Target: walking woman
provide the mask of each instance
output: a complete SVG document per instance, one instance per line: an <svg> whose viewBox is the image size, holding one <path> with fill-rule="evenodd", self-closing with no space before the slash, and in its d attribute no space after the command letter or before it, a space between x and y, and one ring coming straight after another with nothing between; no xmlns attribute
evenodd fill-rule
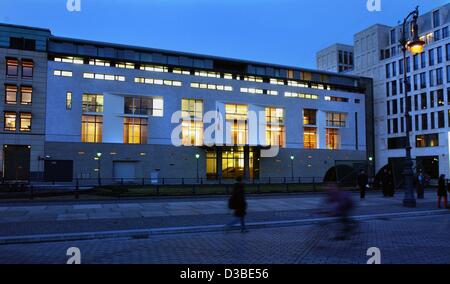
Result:
<svg viewBox="0 0 450 284"><path fill-rule="evenodd" d="M444 208L448 208L447 200L448 198L446 184L445 175L441 175L439 179L438 188L438 208L441 208L441 200L444 199Z"/></svg>
<svg viewBox="0 0 450 284"><path fill-rule="evenodd" d="M241 226L241 232L243 233L247 232L245 225L245 217L247 208L247 204L246 200L245 195L244 185L242 181L242 177L239 176L236 180L233 190L232 194L229 200L229 208L234 210L234 216L237 218L230 223L226 227L227 229L231 229L233 225L234 225L240 222Z"/></svg>

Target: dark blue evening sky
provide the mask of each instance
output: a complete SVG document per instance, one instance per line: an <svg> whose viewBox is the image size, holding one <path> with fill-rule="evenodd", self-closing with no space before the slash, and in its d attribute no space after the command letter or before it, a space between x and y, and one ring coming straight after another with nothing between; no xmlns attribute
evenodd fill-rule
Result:
<svg viewBox="0 0 450 284"><path fill-rule="evenodd" d="M82 12L69 12L66 8L66 0L0 0L0 22L49 28L54 35L61 36L142 46L252 60L311 68L315 68L315 51L336 42L352 43L354 33L376 23L394 25L418 4L424 12L445 4L447 0L381 0L382 12L369 12L366 8L366 0L81 0Z"/></svg>

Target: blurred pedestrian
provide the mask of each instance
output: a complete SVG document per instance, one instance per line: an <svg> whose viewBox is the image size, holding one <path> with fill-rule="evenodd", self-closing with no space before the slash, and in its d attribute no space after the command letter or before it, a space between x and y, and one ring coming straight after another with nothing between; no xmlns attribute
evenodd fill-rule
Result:
<svg viewBox="0 0 450 284"><path fill-rule="evenodd" d="M416 182L417 186L417 198L420 199L424 199L424 194L425 182L425 178L422 170L419 170L419 173L418 173Z"/></svg>
<svg viewBox="0 0 450 284"><path fill-rule="evenodd" d="M233 190L232 194L229 200L229 208L234 210L235 219L226 226L227 229L231 229L235 225L239 223L241 224L241 232L243 233L247 232L245 225L245 217L247 208L247 204L245 194L244 184L240 175L236 180Z"/></svg>
<svg viewBox="0 0 450 284"><path fill-rule="evenodd" d="M351 212L354 208L354 204L350 194L347 192L343 191L336 187L332 187L327 191L327 195L326 202L329 207L329 211L330 215L334 217L338 217L342 227L340 234L334 238L338 240L343 240L348 239L350 234L353 232L355 223L351 217Z"/></svg>
<svg viewBox="0 0 450 284"><path fill-rule="evenodd" d="M448 198L447 191L448 189L446 185L445 175L441 175L439 179L438 186L438 208L441 208L441 200L444 199L444 208L448 208Z"/></svg>
<svg viewBox="0 0 450 284"><path fill-rule="evenodd" d="M368 187L368 176L363 169L362 171L361 169L359 176L358 174L357 180L360 192L360 198L365 200L366 190Z"/></svg>

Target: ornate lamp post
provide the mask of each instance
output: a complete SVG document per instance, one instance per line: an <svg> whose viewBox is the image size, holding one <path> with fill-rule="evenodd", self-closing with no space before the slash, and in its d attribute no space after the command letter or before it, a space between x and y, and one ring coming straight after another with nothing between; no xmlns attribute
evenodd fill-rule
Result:
<svg viewBox="0 0 450 284"><path fill-rule="evenodd" d="M102 154L101 152L97 152L96 155L97 156L93 159L97 160L98 163L97 168L98 184L100 187L101 185L101 158Z"/></svg>
<svg viewBox="0 0 450 284"><path fill-rule="evenodd" d="M196 160L197 170L197 183L199 180L199 161L200 155L198 154L195 155Z"/></svg>
<svg viewBox="0 0 450 284"><path fill-rule="evenodd" d="M417 21L419 16L419 6L404 19L402 29L402 37L399 44L401 45L403 54L404 94L404 98L406 106L404 116L405 116L406 130L406 143L405 147L406 153L404 169L402 174L404 178L404 188L405 194L403 204L406 207L416 207L416 200L414 194L413 183L413 164L411 156L410 128L411 124L411 118L410 114L411 108L411 102L408 103L408 89L409 83L407 77L407 61L406 57L408 49L413 55L423 52L425 42L419 39L418 25ZM411 16L410 25L410 29L412 37L411 41L406 33L406 26Z"/></svg>
<svg viewBox="0 0 450 284"><path fill-rule="evenodd" d="M291 157L290 155L291 163L291 175L293 181L294 179L294 161L295 157L292 155Z"/></svg>

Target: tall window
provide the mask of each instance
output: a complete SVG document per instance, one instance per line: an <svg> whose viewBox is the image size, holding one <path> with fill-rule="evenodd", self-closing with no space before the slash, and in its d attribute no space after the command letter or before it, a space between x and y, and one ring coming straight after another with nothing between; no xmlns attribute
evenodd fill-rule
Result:
<svg viewBox="0 0 450 284"><path fill-rule="evenodd" d="M439 10L437 10L433 12L433 27L437 27L440 26L440 17Z"/></svg>
<svg viewBox="0 0 450 284"><path fill-rule="evenodd" d="M66 95L66 108L67 110L71 110L72 108L72 92L67 92Z"/></svg>
<svg viewBox="0 0 450 284"><path fill-rule="evenodd" d="M304 109L303 112L303 124L306 125L316 125L317 123L317 110L313 109Z"/></svg>
<svg viewBox="0 0 450 284"><path fill-rule="evenodd" d="M18 89L16 85L5 85L5 103L8 104L16 104L17 102L17 93Z"/></svg>
<svg viewBox="0 0 450 284"><path fill-rule="evenodd" d="M183 114L182 129L182 144L185 146L203 146L203 101L194 99L182 99L182 110Z"/></svg>
<svg viewBox="0 0 450 284"><path fill-rule="evenodd" d="M4 130L7 131L16 131L16 113L14 112L5 112L4 115Z"/></svg>
<svg viewBox="0 0 450 284"><path fill-rule="evenodd" d="M326 131L326 145L327 149L332 150L334 150L339 149L340 145L340 141L339 130L337 129L331 128L327 128Z"/></svg>
<svg viewBox="0 0 450 284"><path fill-rule="evenodd" d="M33 90L31 86L21 86L21 104L24 105L30 105L32 102L32 96Z"/></svg>
<svg viewBox="0 0 450 284"><path fill-rule="evenodd" d="M326 125L330 127L346 127L346 119L347 115L343 113L339 113L329 112L327 114L327 118Z"/></svg>
<svg viewBox="0 0 450 284"><path fill-rule="evenodd" d="M148 131L148 120L145 118L131 118L128 117L124 118L124 143L127 144L145 144L147 143Z"/></svg>
<svg viewBox="0 0 450 284"><path fill-rule="evenodd" d="M247 145L247 132L248 122L247 124L248 107L245 105L231 104L225 104L226 119L226 123L231 125L231 145Z"/></svg>
<svg viewBox="0 0 450 284"><path fill-rule="evenodd" d="M6 75L9 76L18 76L18 66L19 64L17 59L13 58L7 58L6 63L7 64L6 69Z"/></svg>
<svg viewBox="0 0 450 284"><path fill-rule="evenodd" d="M317 128L313 127L304 127L303 136L304 148L307 149L317 149Z"/></svg>
<svg viewBox="0 0 450 284"><path fill-rule="evenodd" d="M284 109L280 108L266 108L266 145L285 147L285 136L284 115Z"/></svg>
<svg viewBox="0 0 450 284"><path fill-rule="evenodd" d="M437 62L438 64L443 62L442 49L442 47L440 46L438 47L437 48Z"/></svg>
<svg viewBox="0 0 450 284"><path fill-rule="evenodd" d="M159 97L126 97L125 100L124 113L127 114L140 115L144 115L162 117L163 115L163 99Z"/></svg>
<svg viewBox="0 0 450 284"><path fill-rule="evenodd" d="M23 132L29 132L31 131L32 115L31 113L20 113L20 131Z"/></svg>
<svg viewBox="0 0 450 284"><path fill-rule="evenodd" d="M102 141L102 136L103 118L102 116L88 115L83 115L82 118L82 133L81 138L82 142L89 143L101 143Z"/></svg>
<svg viewBox="0 0 450 284"><path fill-rule="evenodd" d="M85 112L101 113L103 112L103 108L104 100L103 95L95 94L83 94L82 99L82 111Z"/></svg>
<svg viewBox="0 0 450 284"><path fill-rule="evenodd" d="M31 60L26 59L22 60L22 77L26 78L30 78L33 77L34 62Z"/></svg>
<svg viewBox="0 0 450 284"><path fill-rule="evenodd" d="M434 49L430 49L432 50L429 50L429 66L433 66L435 64Z"/></svg>

